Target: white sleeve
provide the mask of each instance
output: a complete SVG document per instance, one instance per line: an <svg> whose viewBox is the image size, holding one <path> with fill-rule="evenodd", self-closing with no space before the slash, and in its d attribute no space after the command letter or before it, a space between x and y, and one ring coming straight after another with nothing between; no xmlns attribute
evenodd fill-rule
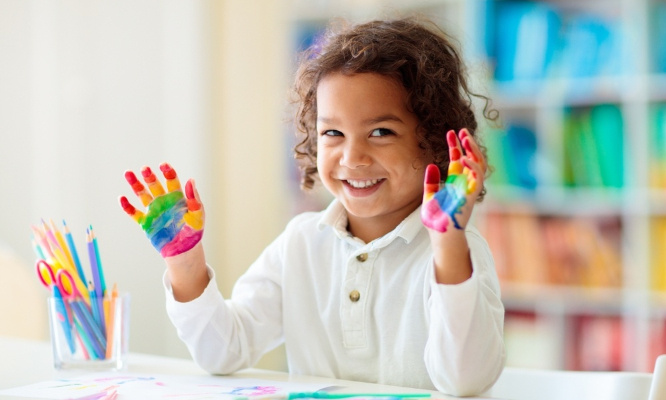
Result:
<svg viewBox="0 0 666 400"><path fill-rule="evenodd" d="M505 353L503 337L504 309L500 296L499 282L494 267L494 262L487 244L478 233L468 231L467 237L470 248L473 268L472 276L464 282L454 285L438 284L435 280L433 267L430 279L431 292L428 301L429 316L430 320L428 341L425 349L424 360L431 379L439 391L458 396L478 395L489 389L501 374L505 360Z"/></svg>
<svg viewBox="0 0 666 400"><path fill-rule="evenodd" d="M216 374L229 374L243 368L251 367L268 351L280 344L282 340L281 307L281 292L279 280L275 279L275 264L268 263L266 250L259 258L236 283L230 300L225 300L218 289L213 270L208 266L209 284L198 298L184 303L176 301L173 296L170 284L166 272L163 279L166 295L166 304L167 314L176 328L179 337L186 345L195 362L208 372Z"/></svg>

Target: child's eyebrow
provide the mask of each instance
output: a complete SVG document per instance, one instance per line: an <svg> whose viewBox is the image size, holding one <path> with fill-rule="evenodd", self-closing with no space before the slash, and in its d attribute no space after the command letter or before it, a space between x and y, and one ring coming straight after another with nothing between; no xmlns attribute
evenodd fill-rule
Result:
<svg viewBox="0 0 666 400"><path fill-rule="evenodd" d="M393 121L403 123L403 120L397 116L393 114L385 114L387 115L383 115L372 118L367 119L363 121L366 124L374 124L382 122Z"/></svg>
<svg viewBox="0 0 666 400"><path fill-rule="evenodd" d="M363 124L369 125L389 121L393 121L403 123L403 120L397 116L393 114L385 114L387 115L382 115L375 117L370 118L363 120ZM323 116L318 116L317 121L319 122L331 124L337 122L337 118L330 118Z"/></svg>
<svg viewBox="0 0 666 400"><path fill-rule="evenodd" d="M331 124L337 121L336 120L336 119L322 116L318 116L317 119L318 122L326 123L327 124Z"/></svg>

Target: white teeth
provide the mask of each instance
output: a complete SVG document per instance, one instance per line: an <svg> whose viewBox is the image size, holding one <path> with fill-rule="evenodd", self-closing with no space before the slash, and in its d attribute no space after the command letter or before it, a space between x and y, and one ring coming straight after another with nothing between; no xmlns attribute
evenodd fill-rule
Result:
<svg viewBox="0 0 666 400"><path fill-rule="evenodd" d="M351 186L355 188L366 188L375 185L378 181L379 183L379 179L373 179L371 180L347 180L347 181L350 185Z"/></svg>

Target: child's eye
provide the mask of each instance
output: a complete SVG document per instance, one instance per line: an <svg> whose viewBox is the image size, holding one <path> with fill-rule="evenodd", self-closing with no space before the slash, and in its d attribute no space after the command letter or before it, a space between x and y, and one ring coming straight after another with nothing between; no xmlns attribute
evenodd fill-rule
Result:
<svg viewBox="0 0 666 400"><path fill-rule="evenodd" d="M378 128L373 130L370 136L375 137L379 137L391 135L394 133L391 130L383 128Z"/></svg>
<svg viewBox="0 0 666 400"><path fill-rule="evenodd" d="M342 132L341 132L337 130L325 130L327 131L323 131L321 135L324 136L343 136Z"/></svg>

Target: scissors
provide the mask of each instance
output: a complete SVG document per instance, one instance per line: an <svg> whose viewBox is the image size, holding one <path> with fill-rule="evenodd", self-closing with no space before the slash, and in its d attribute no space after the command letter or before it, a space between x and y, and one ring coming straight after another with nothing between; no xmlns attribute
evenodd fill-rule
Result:
<svg viewBox="0 0 666 400"><path fill-rule="evenodd" d="M75 350L74 340L72 333L73 321L66 303L63 299L60 287L57 283L56 273L53 267L46 260L41 259L36 262L37 273L40 280L48 289L52 288L55 301L56 310L59 315L58 319L60 320L71 353L74 354Z"/></svg>
<svg viewBox="0 0 666 400"><path fill-rule="evenodd" d="M105 338L99 326L91 313L90 305L85 302L87 291L85 293L81 292L77 286L77 282L73 275L67 270L63 268L57 268L45 260L41 259L37 261L36 267L39 279L47 288L53 288L55 298L59 300L57 304L58 310L64 317L62 321L64 329L68 337L67 339L72 343L70 337L71 333L70 328L75 320L82 325L88 334L88 339L93 341L91 345L95 347L94 352L99 359L105 343ZM67 306L70 306L74 318L70 318Z"/></svg>
<svg viewBox="0 0 666 400"><path fill-rule="evenodd" d="M70 301L83 298L88 305L90 302L89 294L85 287L81 290L82 283L78 280L67 270L61 267L59 268L55 267L47 261L43 259L39 259L36 264L37 272L39 278L43 285L49 288L56 287L64 299L70 300Z"/></svg>

